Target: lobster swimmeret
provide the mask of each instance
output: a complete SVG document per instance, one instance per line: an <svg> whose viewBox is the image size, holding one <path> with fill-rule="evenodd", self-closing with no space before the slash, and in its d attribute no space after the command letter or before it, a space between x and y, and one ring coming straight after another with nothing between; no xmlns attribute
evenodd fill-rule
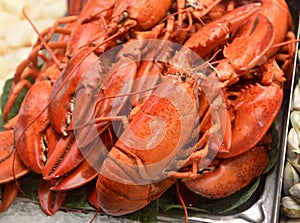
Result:
<svg viewBox="0 0 300 223"><path fill-rule="evenodd" d="M291 16L286 2L282 0L264 0L259 3L232 1L172 1L98 0L80 1L68 1L70 16L59 19L54 25L41 33L28 58L18 66L3 114L6 129L0 136L8 139L1 141L0 183L6 188L2 196L0 211L6 210L17 195L18 189L14 180L32 171L41 176L39 187L40 206L47 215L54 215L64 200L67 192L90 183L95 188L89 196L90 203L110 215L123 215L140 209L159 197L178 180L195 193L207 198L224 198L242 189L263 172L268 162L266 149L269 145L267 134L281 107L285 75L289 75L295 50L294 42L280 48L275 45L296 38L291 31ZM10 110L23 87L29 90L15 118L8 120ZM213 68L207 63L199 64L199 56L217 65ZM56 43L51 39L54 34L60 34ZM38 62L43 59L43 66L39 68ZM32 85L28 80L28 76L35 81ZM203 171L210 164L209 172ZM154 38L158 41L153 49ZM49 51L46 55L43 48Z"/></svg>

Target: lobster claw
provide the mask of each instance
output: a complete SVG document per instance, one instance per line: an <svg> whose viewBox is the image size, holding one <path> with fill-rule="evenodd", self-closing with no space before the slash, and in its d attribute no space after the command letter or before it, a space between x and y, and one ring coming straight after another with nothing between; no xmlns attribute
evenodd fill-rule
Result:
<svg viewBox="0 0 300 223"><path fill-rule="evenodd" d="M217 155L218 158L227 158L236 156L248 150L256 145L262 138L271 126L280 109L283 97L283 91L282 86L285 79L284 74L277 64L274 58L271 58L262 65L261 64L260 70L262 74L262 82L268 85L255 84L248 87L240 93L234 103L235 118L232 129L232 138L230 150L226 153L219 152Z"/></svg>
<svg viewBox="0 0 300 223"><path fill-rule="evenodd" d="M98 173L87 161L84 161L69 175L65 177L61 178L59 184L56 185L51 187L51 190L56 191L67 191L75 189L80 187L88 183L96 178Z"/></svg>
<svg viewBox="0 0 300 223"><path fill-rule="evenodd" d="M0 213L2 213L8 209L11 205L17 196L18 194L19 189L18 185L14 182L10 182L0 186L4 187L1 191L1 200L0 209Z"/></svg>
<svg viewBox="0 0 300 223"><path fill-rule="evenodd" d="M91 152L85 156L84 160L71 172L66 176L61 178L60 179L59 183L52 187L51 186L51 190L58 191L66 191L75 189L91 181L97 177L98 171L99 171L103 161L103 150L98 148L101 144L102 145L98 140L94 140L97 141L93 144L93 148L90 148ZM47 178L50 178L56 174L58 174L56 170L51 177L51 175Z"/></svg>
<svg viewBox="0 0 300 223"><path fill-rule="evenodd" d="M66 137L62 137L57 144L57 147L54 152L50 154L46 164L43 172L43 176L45 180L51 180L55 178L60 178L60 183L53 187L52 190L63 191L74 189L82 185L87 183L95 178L101 166L106 155L112 146L114 142L114 138L111 127L104 131L101 135L92 141L89 145L84 148L78 148L73 133ZM65 154L66 149L69 148L68 152ZM59 177L64 176L61 178Z"/></svg>
<svg viewBox="0 0 300 223"><path fill-rule="evenodd" d="M90 50L89 48L84 48L76 52L76 53L68 63L66 67L56 81L53 86L50 96L52 98L49 107L49 116L50 122L56 132L62 135L68 136L67 127L70 123L70 113L72 116L72 102L74 94L80 82L83 75L93 63L97 60L97 56L93 53L92 53L87 56ZM92 77L96 77L93 74ZM83 62L80 64L81 60ZM72 73L72 75L68 74Z"/></svg>
<svg viewBox="0 0 300 223"><path fill-rule="evenodd" d="M2 190L1 191L1 199L2 201L0 207L0 213L4 212L14 201L18 194L19 188L14 179L17 179L29 172L29 169L25 167L16 154L14 146L14 135L13 130L7 130L0 133L0 182Z"/></svg>
<svg viewBox="0 0 300 223"><path fill-rule="evenodd" d="M51 191L51 187L55 185L55 181L47 181L43 179L40 179L39 183L38 192L38 197L40 206L44 213L50 216L54 215L59 209L65 200L66 196L66 192L57 192Z"/></svg>
<svg viewBox="0 0 300 223"><path fill-rule="evenodd" d="M51 180L55 178L57 178L64 175L78 166L84 159L83 155L78 147L74 137L74 134L70 134L67 136L62 136L58 141L52 153L48 155L48 158L43 170L43 176L45 180Z"/></svg>
<svg viewBox="0 0 300 223"><path fill-rule="evenodd" d="M213 199L223 198L228 196L238 191L246 186L255 178L261 175L268 163L268 156L266 151L263 146L257 146L240 155L232 158L221 160L214 171L205 173L198 175L196 179L188 180L184 181L184 184L191 190L195 193L200 195L206 198Z"/></svg>
<svg viewBox="0 0 300 223"><path fill-rule="evenodd" d="M229 62L234 69L240 72L245 72L253 67L264 57L266 52L270 49L273 43L275 36L275 31L272 24L265 15L259 13L255 16L252 16L238 31L233 41L224 49L223 53L225 57L229 59Z"/></svg>
<svg viewBox="0 0 300 223"><path fill-rule="evenodd" d="M42 81L40 82L36 82L30 89L25 97L18 114L18 118L14 126L15 132L14 138L16 143L15 144L18 155L25 165L32 170L37 173L41 173L44 165L45 159L45 146L43 142L46 130L49 127L48 110L43 111L44 107L48 102L50 92L52 88L50 81ZM41 114L37 119L36 114Z"/></svg>
<svg viewBox="0 0 300 223"><path fill-rule="evenodd" d="M253 3L237 8L218 19L217 19L206 25L201 28L188 39L184 45L184 46L189 48L196 52L200 57L205 57L210 53L217 47L227 41L229 34L234 32L250 17L259 9L261 3Z"/></svg>
<svg viewBox="0 0 300 223"><path fill-rule="evenodd" d="M20 160L15 151L14 144L14 135L13 130L5 130L7 131L0 132L0 184L7 183L14 180L19 178L24 175L30 172L30 170L24 166L24 165Z"/></svg>

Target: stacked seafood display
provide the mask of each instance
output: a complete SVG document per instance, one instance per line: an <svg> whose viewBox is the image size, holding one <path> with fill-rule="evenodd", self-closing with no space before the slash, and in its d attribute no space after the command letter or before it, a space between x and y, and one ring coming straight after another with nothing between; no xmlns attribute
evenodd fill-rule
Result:
<svg viewBox="0 0 300 223"><path fill-rule="evenodd" d="M38 196L41 209L48 215L54 215L64 202L69 192L89 184L88 202L94 207L110 215L119 216L138 211L157 199L176 183L196 195L208 199L218 199L230 196L243 189L264 172L268 165L268 155L272 142L271 127L280 110L283 97L285 80L290 79L295 51L295 36L292 31L292 18L286 2L282 0L265 0L260 2L244 1L179 1L89 0L77 15L75 11L81 1L69 1L72 15L58 19L54 25L38 33L39 37L28 57L17 67L3 111L4 130L0 134L0 182L3 189L0 212L6 211L22 189L18 180L32 172L39 176ZM25 95L16 114L12 112L25 90Z"/></svg>
<svg viewBox="0 0 300 223"><path fill-rule="evenodd" d="M290 120L292 128L289 131L288 135L287 148L286 161L284 169L283 182L283 191L284 195L281 202L283 211L287 217L294 219L300 219L299 188L300 188L299 165L299 156L300 152L299 145L299 132L300 114L299 110L300 110L299 98L300 94L300 85L298 80L293 91L293 97L292 110L290 116Z"/></svg>

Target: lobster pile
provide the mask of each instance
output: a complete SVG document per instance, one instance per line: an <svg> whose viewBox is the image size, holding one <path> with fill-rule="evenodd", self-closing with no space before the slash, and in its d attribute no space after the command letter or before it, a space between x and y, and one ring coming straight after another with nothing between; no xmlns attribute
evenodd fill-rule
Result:
<svg viewBox="0 0 300 223"><path fill-rule="evenodd" d="M267 151L270 146L271 139L268 132L280 109L283 96L285 79L291 72L295 46L293 41L281 46L282 42L296 39L291 31L292 19L286 2L282 0L263 0L259 2L226 0L222 1L172 0L161 1L109 0L90 0L86 1L69 1L72 15L60 19L52 26L42 32L27 59L18 65L3 113L5 131L0 133L0 183L3 188L0 212L5 211L17 196L19 190L18 179L32 171L40 176L38 195L41 208L47 215L53 215L61 207L68 191L90 184L94 189L89 195L90 204L110 215L119 216L137 211L159 197L177 181L195 193L210 199L224 198L246 187L252 180L261 175L268 163ZM17 115L10 118L10 111L23 88L28 90Z"/></svg>

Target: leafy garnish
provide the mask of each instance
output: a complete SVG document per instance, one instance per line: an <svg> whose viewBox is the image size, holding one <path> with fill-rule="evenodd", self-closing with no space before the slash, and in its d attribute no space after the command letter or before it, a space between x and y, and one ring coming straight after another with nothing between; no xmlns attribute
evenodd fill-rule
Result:
<svg viewBox="0 0 300 223"><path fill-rule="evenodd" d="M129 219L139 221L143 223L153 223L157 222L157 218L159 210L159 200L154 200L156 201L153 201L148 205L144 208L131 214L123 216Z"/></svg>
<svg viewBox="0 0 300 223"><path fill-rule="evenodd" d="M245 188L228 197L221 199L206 199L198 195L188 191L188 189L182 187L183 191L183 196L186 202L187 208L190 212L194 212L194 215L198 213L207 214L220 215L229 214L240 211L247 208L251 202L247 203L250 200L256 201L255 193L259 188L260 182L260 178L258 178ZM180 214L182 217L183 213L183 209L182 205L177 202L169 203L167 201L165 195L168 197L173 196L171 197L176 197L176 193L175 195L173 189L167 192L170 193L163 195L159 200L161 208L165 215L172 216ZM169 194L173 192L173 195Z"/></svg>

